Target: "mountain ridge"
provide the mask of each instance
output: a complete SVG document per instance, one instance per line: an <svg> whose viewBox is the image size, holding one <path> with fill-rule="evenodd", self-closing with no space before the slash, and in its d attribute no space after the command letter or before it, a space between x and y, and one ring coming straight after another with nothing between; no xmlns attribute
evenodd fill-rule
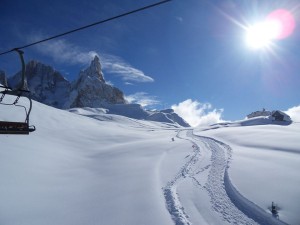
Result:
<svg viewBox="0 0 300 225"><path fill-rule="evenodd" d="M126 116L131 118L179 124L180 126L189 127L190 125L170 109L159 111L150 111L146 110L141 106L137 104L129 104L125 98L123 92L119 89L105 82L99 57L96 55L87 68L80 71L76 79L72 82L68 81L61 73L53 68L53 67L34 60L29 61L26 65L26 76L25 85L27 89L31 91L31 97L32 99L50 106L61 109L80 108L88 107L93 108L105 108L108 114L114 114ZM21 72L16 73L15 75L7 79L4 72L0 70L0 82L7 82L10 87L17 87L21 80Z"/></svg>

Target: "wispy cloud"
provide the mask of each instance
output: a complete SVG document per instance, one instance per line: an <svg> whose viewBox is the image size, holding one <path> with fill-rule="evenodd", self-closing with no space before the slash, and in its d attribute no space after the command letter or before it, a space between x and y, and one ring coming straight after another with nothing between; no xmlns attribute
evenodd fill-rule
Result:
<svg viewBox="0 0 300 225"><path fill-rule="evenodd" d="M155 80L149 76L148 76L142 71L132 66L120 57L108 54L100 54L100 56L102 63L103 69L105 70L109 73L116 74L116 75L121 76L124 81L145 82L152 82Z"/></svg>
<svg viewBox="0 0 300 225"><path fill-rule="evenodd" d="M104 71L111 74L119 76L127 83L132 82L152 82L155 80L151 77L146 75L142 70L138 69L131 65L123 59L121 57L110 54L99 54L95 51L87 51L80 47L68 42L63 39L58 40L50 41L36 46L37 51L43 54L51 57L55 61L59 63L69 64L77 64L88 65L95 56L95 55L99 55L101 60L101 64ZM43 35L36 35L29 38L31 42L43 39Z"/></svg>
<svg viewBox="0 0 300 225"><path fill-rule="evenodd" d="M81 48L62 39L59 40L51 41L50 41L43 43L40 44L35 47L37 51L52 58L53 58L53 60L59 63L71 64L77 64L88 65L91 61L97 54L95 51L85 51ZM34 36L31 36L30 39L32 41L36 41L42 39L42 36L38 35Z"/></svg>
<svg viewBox="0 0 300 225"><path fill-rule="evenodd" d="M183 18L179 16L177 16L176 19L178 21L181 23L183 22Z"/></svg>
<svg viewBox="0 0 300 225"><path fill-rule="evenodd" d="M133 85L133 84L129 82L125 82L126 85Z"/></svg>
<svg viewBox="0 0 300 225"><path fill-rule="evenodd" d="M142 105L143 107L156 105L160 104L160 101L158 101L156 96L151 96L144 92L138 92L136 93L131 95L125 96L126 100L130 103L136 103Z"/></svg>
<svg viewBox="0 0 300 225"><path fill-rule="evenodd" d="M188 99L176 105L172 105L172 109L187 122L193 127L210 125L216 123L222 122L223 120L221 119L223 111L223 109L212 109L212 105L209 103L201 103L197 101L194 101L190 99Z"/></svg>
<svg viewBox="0 0 300 225"><path fill-rule="evenodd" d="M284 112L286 113L291 117L292 121L296 122L300 122L300 105L298 106L297 106L290 108L286 111Z"/></svg>

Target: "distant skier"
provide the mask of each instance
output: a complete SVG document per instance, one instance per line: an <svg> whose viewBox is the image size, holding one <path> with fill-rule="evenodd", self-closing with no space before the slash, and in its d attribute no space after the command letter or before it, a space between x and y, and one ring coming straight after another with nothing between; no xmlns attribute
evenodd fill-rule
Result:
<svg viewBox="0 0 300 225"><path fill-rule="evenodd" d="M170 140L175 141L175 139L173 138Z"/></svg>
<svg viewBox="0 0 300 225"><path fill-rule="evenodd" d="M272 203L271 210L272 214L274 217L279 218L277 207L274 203L273 201Z"/></svg>

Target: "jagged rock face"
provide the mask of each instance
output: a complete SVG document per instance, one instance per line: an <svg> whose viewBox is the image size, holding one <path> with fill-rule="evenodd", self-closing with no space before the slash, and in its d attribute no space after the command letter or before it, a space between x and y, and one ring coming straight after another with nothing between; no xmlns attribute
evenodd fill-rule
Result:
<svg viewBox="0 0 300 225"><path fill-rule="evenodd" d="M6 75L4 71L0 70L0 84L4 86L7 86L7 80Z"/></svg>
<svg viewBox="0 0 300 225"><path fill-rule="evenodd" d="M95 77L100 81L104 83L105 83L100 62L99 57L96 55L88 68L80 72L80 78Z"/></svg>
<svg viewBox="0 0 300 225"><path fill-rule="evenodd" d="M59 108L65 108L65 103L69 97L70 88L70 84L59 72L55 70L50 66L48 66L36 61L30 61L26 66L26 70L27 86L31 93L31 97L35 100L41 102L45 104ZM19 72L9 80L9 84L13 86L17 86L20 82L21 78L21 72Z"/></svg>
<svg viewBox="0 0 300 225"><path fill-rule="evenodd" d="M86 69L80 72L79 77L72 85L69 104L69 108L80 107L101 107L104 103L117 104L125 104L126 102L122 91L105 83L103 76L99 59L96 55L93 61L92 61L90 66Z"/></svg>
<svg viewBox="0 0 300 225"><path fill-rule="evenodd" d="M36 61L30 61L26 66L26 72L25 89L30 90L32 99L57 108L88 107L98 107L103 103L109 103L113 104L120 103L126 103L122 91L105 83L100 62L98 56L96 56L88 68L80 72L78 79L71 84L68 80L67 80L57 71L56 71L50 66L45 65ZM19 87L21 82L21 72L16 74L16 75L9 79L9 84L13 87Z"/></svg>

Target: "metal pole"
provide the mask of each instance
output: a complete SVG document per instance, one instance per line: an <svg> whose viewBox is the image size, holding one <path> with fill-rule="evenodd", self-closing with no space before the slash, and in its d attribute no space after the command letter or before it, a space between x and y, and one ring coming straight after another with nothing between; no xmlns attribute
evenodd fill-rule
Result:
<svg viewBox="0 0 300 225"><path fill-rule="evenodd" d="M18 49L14 49L19 55L21 61L22 69L22 78L21 83L19 87L20 90L26 90L25 83L25 71L26 73L25 69L26 70L24 58L23 56L24 52L22 50Z"/></svg>

